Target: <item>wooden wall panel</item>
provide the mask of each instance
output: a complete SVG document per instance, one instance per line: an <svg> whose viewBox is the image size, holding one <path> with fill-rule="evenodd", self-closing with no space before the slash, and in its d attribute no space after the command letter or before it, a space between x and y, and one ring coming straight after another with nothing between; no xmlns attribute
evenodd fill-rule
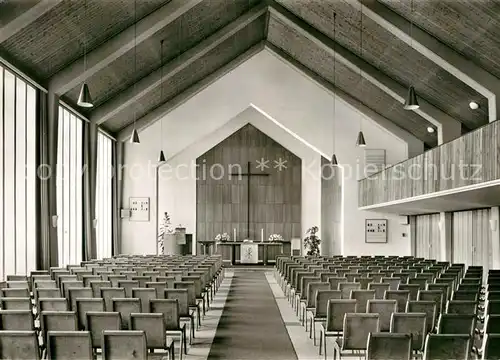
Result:
<svg viewBox="0 0 500 360"><path fill-rule="evenodd" d="M425 215L419 215L415 217L416 225L416 251L415 253L417 257L423 257L429 259L440 259L441 252L440 241L440 230L439 228L440 214L427 214Z"/></svg>
<svg viewBox="0 0 500 360"><path fill-rule="evenodd" d="M217 234L227 232L233 240L233 229L237 229L237 241L249 238L260 240L262 228L265 241L272 233L280 233L287 241L294 237L301 237L301 159L251 125L248 124L202 155L197 160L197 241L213 240ZM249 183L246 176L237 176L240 172L244 174L248 173L248 161L251 161L250 170L252 174L268 174L268 176L252 176ZM257 166L261 158L268 160L267 166L262 172ZM280 171L276 163L281 157L286 167ZM247 218L248 214L250 219L250 233L247 232ZM248 184L250 184L250 199L248 199ZM237 175L230 176L231 172Z"/></svg>
<svg viewBox="0 0 500 360"><path fill-rule="evenodd" d="M358 186L358 206L362 207L394 201L432 193L490 181L500 179L500 122L496 121L448 143L444 144L416 157L409 159L359 181Z"/></svg>
<svg viewBox="0 0 500 360"><path fill-rule="evenodd" d="M452 220L452 261L458 263L463 263L468 266L475 265L482 265L485 273L486 274L492 263L492 258L490 246L491 240L490 222L490 209L480 209L477 210L454 212Z"/></svg>

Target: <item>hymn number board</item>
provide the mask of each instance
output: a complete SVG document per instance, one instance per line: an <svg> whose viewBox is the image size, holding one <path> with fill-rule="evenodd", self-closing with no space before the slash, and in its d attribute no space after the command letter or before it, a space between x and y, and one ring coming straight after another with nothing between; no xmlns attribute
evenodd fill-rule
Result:
<svg viewBox="0 0 500 360"><path fill-rule="evenodd" d="M387 243L387 219L366 219L365 224L365 243Z"/></svg>
<svg viewBox="0 0 500 360"><path fill-rule="evenodd" d="M145 222L149 221L149 197L130 197L129 200L130 217L129 221L145 221Z"/></svg>

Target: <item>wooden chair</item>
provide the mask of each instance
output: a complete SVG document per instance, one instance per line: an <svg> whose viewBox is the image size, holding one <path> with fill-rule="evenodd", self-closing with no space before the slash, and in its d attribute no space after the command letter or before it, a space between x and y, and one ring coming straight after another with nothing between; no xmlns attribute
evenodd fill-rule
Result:
<svg viewBox="0 0 500 360"><path fill-rule="evenodd" d="M125 288L113 287L101 287L100 290L100 297L104 299L104 305L105 311L113 311L113 308L112 299L117 298L126 298Z"/></svg>
<svg viewBox="0 0 500 360"><path fill-rule="evenodd" d="M353 353L347 353L347 351L365 351L367 348L369 333L379 333L379 318L378 314L356 313L347 313L344 318L343 325L343 334L342 338L336 338L334 342L334 360L338 353L339 359ZM359 353L355 355L359 358Z"/></svg>
<svg viewBox="0 0 500 360"><path fill-rule="evenodd" d="M380 299L381 301L384 297L385 291L390 290L390 284L388 283L369 283L367 289L370 290L374 290L375 292L375 299Z"/></svg>
<svg viewBox="0 0 500 360"><path fill-rule="evenodd" d="M307 329L307 313L315 310L316 300L316 295L319 290L329 290L331 285L327 282L310 282L307 287L307 293L306 300L301 303L302 309L302 326L305 322L306 331Z"/></svg>
<svg viewBox="0 0 500 360"><path fill-rule="evenodd" d="M49 360L69 359L88 360L93 360L92 346L90 333L87 331L49 331L48 336L47 351Z"/></svg>
<svg viewBox="0 0 500 360"><path fill-rule="evenodd" d="M102 345L102 360L147 360L147 347L146 336L144 331L131 330L127 331L123 330L121 331L103 331L102 338L103 336Z"/></svg>
<svg viewBox="0 0 500 360"><path fill-rule="evenodd" d="M341 300L341 292L338 290L318 290L316 293L315 308L308 310L309 316L311 321L310 322L309 338L313 338L314 344L316 347L316 322L325 322L327 318L327 312L328 304L329 300Z"/></svg>
<svg viewBox="0 0 500 360"><path fill-rule="evenodd" d="M475 301L457 300L451 300L447 302L446 309L446 313L449 314L459 314L466 315L470 314L475 315L477 314L477 304Z"/></svg>
<svg viewBox="0 0 500 360"><path fill-rule="evenodd" d="M141 304L141 312L149 312L150 305L150 301L154 299L156 299L156 290L152 288L133 288L132 291L132 296L133 298L137 298L140 300Z"/></svg>
<svg viewBox="0 0 500 360"><path fill-rule="evenodd" d="M159 313L131 313L131 330L141 330L145 332L147 349L153 350L159 349L168 351L169 356L172 360L174 357L174 341L167 341L167 328L163 314ZM180 357L182 360L182 339L181 342L181 352Z"/></svg>
<svg viewBox="0 0 500 360"><path fill-rule="evenodd" d="M87 312L87 327L92 339L92 345L93 349L102 349L102 332L106 330L109 331L117 331L121 330L121 318L119 312Z"/></svg>
<svg viewBox="0 0 500 360"><path fill-rule="evenodd" d="M347 282L343 283L339 283L338 286L338 290L340 290L342 294L342 298L345 299L350 299L350 297L351 291L356 290L361 290L361 284L359 283L350 282Z"/></svg>
<svg viewBox="0 0 500 360"><path fill-rule="evenodd" d="M396 300L398 303L398 312L404 312L405 310L410 297L410 292L407 290L390 290L385 292L384 297L385 300Z"/></svg>
<svg viewBox="0 0 500 360"><path fill-rule="evenodd" d="M446 314L441 314L438 321L437 334L468 334L469 336L473 336L475 331L475 327L476 319L475 315Z"/></svg>
<svg viewBox="0 0 500 360"><path fill-rule="evenodd" d="M357 304L357 312L361 313L365 313L367 310L367 304L369 300L374 300L375 298L375 291L373 290L352 290L350 295L350 299L352 299L356 300Z"/></svg>
<svg viewBox="0 0 500 360"><path fill-rule="evenodd" d="M115 298L112 299L113 307L113 312L119 312L120 314L122 325L122 330L126 330L130 329L130 313L141 313L141 304L140 299L134 298Z"/></svg>
<svg viewBox="0 0 500 360"><path fill-rule="evenodd" d="M33 314L31 310L0 310L0 330L17 331L31 331L35 330Z"/></svg>
<svg viewBox="0 0 500 360"><path fill-rule="evenodd" d="M411 335L406 333L369 333L368 336L366 354L366 360L410 360L412 357L412 348Z"/></svg>
<svg viewBox="0 0 500 360"><path fill-rule="evenodd" d="M339 337L343 330L344 322L344 318L347 313L356 313L357 300L340 299L338 300L328 300L326 321L321 324L320 331L319 356L321 355L321 351L324 350L325 358L326 360L326 345L327 337Z"/></svg>
<svg viewBox="0 0 500 360"><path fill-rule="evenodd" d="M94 281L90 281L90 286L92 289L93 293L93 297L98 298L101 296L100 288L107 288L111 287L111 283L110 281L96 280L92 280Z"/></svg>
<svg viewBox="0 0 500 360"><path fill-rule="evenodd" d="M40 312L47 311L69 311L67 300L64 298L40 298L39 301L39 310Z"/></svg>
<svg viewBox="0 0 500 360"><path fill-rule="evenodd" d="M468 360L472 357L470 356L471 342L471 336L464 334L428 334L426 338L423 357L423 360L431 360L454 359Z"/></svg>
<svg viewBox="0 0 500 360"><path fill-rule="evenodd" d="M29 289L25 288L3 288L5 289L1 289L1 295L2 297L11 298L11 297L16 298L29 298L30 294Z"/></svg>
<svg viewBox="0 0 500 360"><path fill-rule="evenodd" d="M28 297L21 298L7 297L2 297L4 298L0 298L0 307L4 310L27 310L31 311L32 310L32 306L31 299Z"/></svg>
<svg viewBox="0 0 500 360"><path fill-rule="evenodd" d="M77 299L84 299L93 298L93 293L91 288L89 287L85 287L81 288L80 287L76 288L68 288L68 298L67 298L69 305L70 310L73 311L77 311Z"/></svg>
<svg viewBox="0 0 500 360"><path fill-rule="evenodd" d="M87 330L87 326L86 321L87 320L86 315L87 312L97 312L104 311L104 300L101 298L76 298L76 305L78 317L78 325L79 329L83 330Z"/></svg>
<svg viewBox="0 0 500 360"><path fill-rule="evenodd" d="M427 315L424 313L393 313L391 318L390 325L390 333L402 333L411 334L412 344L411 348L415 351L422 352L424 348L425 337L427 333Z"/></svg>
<svg viewBox="0 0 500 360"><path fill-rule="evenodd" d="M397 300L383 300L371 299L367 301L366 311L367 313L378 314L379 316L379 328L381 332L385 332L390 330L391 320L393 313L397 312Z"/></svg>
<svg viewBox="0 0 500 360"><path fill-rule="evenodd" d="M427 333L433 332L436 327L437 323L437 317L436 312L437 306L434 301L409 301L406 308L406 313L425 313L426 315Z"/></svg>
<svg viewBox="0 0 500 360"><path fill-rule="evenodd" d="M40 360L40 351L37 333L33 330L27 331L10 331L0 330L0 359L11 360Z"/></svg>

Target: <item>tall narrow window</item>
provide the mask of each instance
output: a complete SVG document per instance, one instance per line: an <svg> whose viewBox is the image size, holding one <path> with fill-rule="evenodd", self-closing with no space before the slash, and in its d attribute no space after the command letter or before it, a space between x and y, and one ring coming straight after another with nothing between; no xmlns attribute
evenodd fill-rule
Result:
<svg viewBox="0 0 500 360"><path fill-rule="evenodd" d="M68 264L76 264L80 263L82 259L83 225L83 144L82 140L83 134L83 120L64 107L60 106L59 111L58 144L57 175L57 206L59 219L58 220L58 244L59 266L64 266Z"/></svg>
<svg viewBox="0 0 500 360"><path fill-rule="evenodd" d="M97 258L100 259L112 256L112 162L113 140L101 132L98 132L97 162L96 202L96 217L97 221L96 234Z"/></svg>
<svg viewBox="0 0 500 360"><path fill-rule="evenodd" d="M8 274L28 274L32 270L36 269L36 254L37 250L36 231L36 158L37 130L36 111L37 107L36 90L24 80L0 65L0 280L4 280Z"/></svg>

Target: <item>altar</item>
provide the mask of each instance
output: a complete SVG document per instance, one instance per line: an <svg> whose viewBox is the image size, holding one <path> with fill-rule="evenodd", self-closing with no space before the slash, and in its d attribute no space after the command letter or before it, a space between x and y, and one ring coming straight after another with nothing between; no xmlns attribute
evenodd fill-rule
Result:
<svg viewBox="0 0 500 360"><path fill-rule="evenodd" d="M230 242L217 242L215 245L215 253L222 255L223 261L225 265L248 264L255 264L270 265L275 264L276 257L282 255L291 255L291 247L290 242L272 242L268 241L260 242Z"/></svg>

